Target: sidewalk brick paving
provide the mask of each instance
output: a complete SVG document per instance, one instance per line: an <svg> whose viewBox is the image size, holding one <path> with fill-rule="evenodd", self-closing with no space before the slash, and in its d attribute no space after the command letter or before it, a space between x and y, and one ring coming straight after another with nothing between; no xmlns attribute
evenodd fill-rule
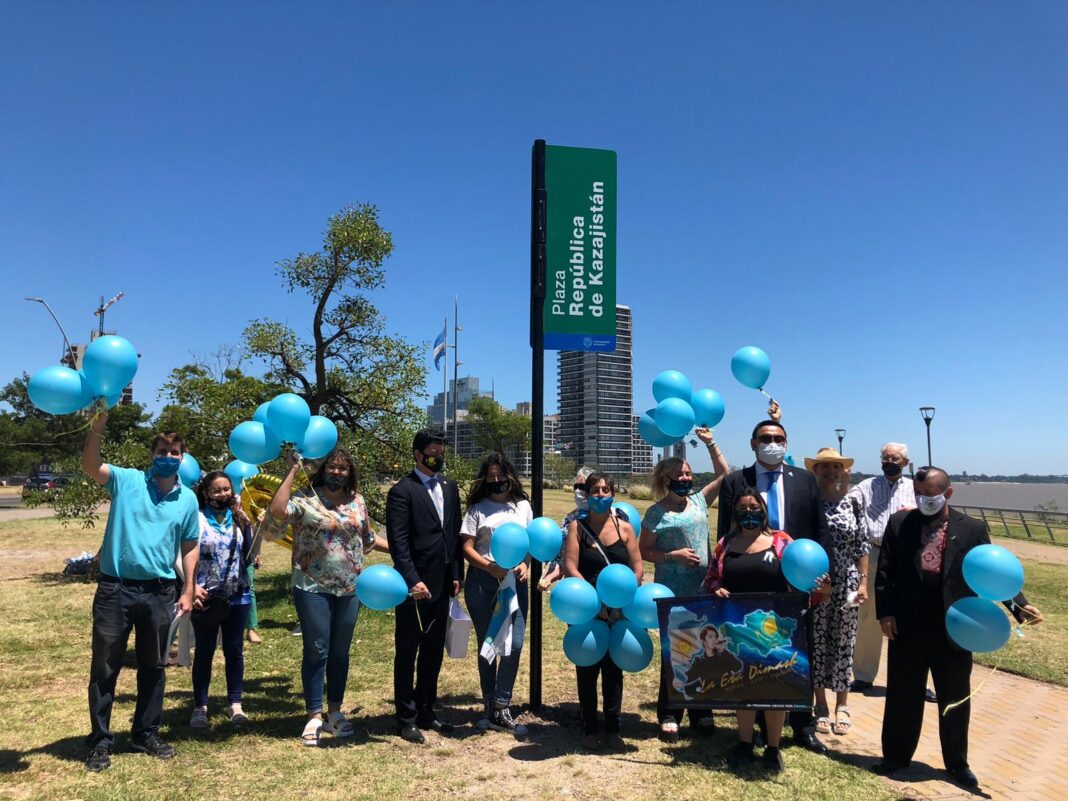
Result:
<svg viewBox="0 0 1068 801"><path fill-rule="evenodd" d="M982 797L1009 801L1068 801L1068 689L975 665L972 675L973 692L988 680L972 700L969 745L969 764L980 780L979 794L974 794L952 783L943 769L938 736L937 705L926 704L922 734L912 766L889 780L903 799L935 799L945 801ZM885 646L884 657L875 687L865 695L851 694L849 703L854 723L849 736L821 735L821 739L844 760L867 768L881 756L880 743L885 681Z"/></svg>

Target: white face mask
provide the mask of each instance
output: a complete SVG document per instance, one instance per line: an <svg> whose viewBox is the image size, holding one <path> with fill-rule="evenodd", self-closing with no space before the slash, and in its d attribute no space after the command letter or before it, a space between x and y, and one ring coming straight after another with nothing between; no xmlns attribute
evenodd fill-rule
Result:
<svg viewBox="0 0 1068 801"><path fill-rule="evenodd" d="M584 490L576 489L574 492L576 508L582 511L588 510L588 505L587 494Z"/></svg>
<svg viewBox="0 0 1068 801"><path fill-rule="evenodd" d="M786 446L775 443L762 444L758 444L757 452L758 458L763 464L772 465L779 465L783 460L786 453Z"/></svg>
<svg viewBox="0 0 1068 801"><path fill-rule="evenodd" d="M916 495L917 507L924 516L934 516L939 514L945 506L946 500L944 493L936 496L930 496Z"/></svg>

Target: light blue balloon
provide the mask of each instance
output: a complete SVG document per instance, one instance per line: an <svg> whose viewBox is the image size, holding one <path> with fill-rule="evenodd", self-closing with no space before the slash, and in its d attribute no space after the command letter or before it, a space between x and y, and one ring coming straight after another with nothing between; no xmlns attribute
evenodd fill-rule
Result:
<svg viewBox="0 0 1068 801"><path fill-rule="evenodd" d="M754 346L747 346L739 349L733 356L731 360L731 371L735 378L745 386L755 389L762 389L769 378L771 369L770 360L764 351Z"/></svg>
<svg viewBox="0 0 1068 801"><path fill-rule="evenodd" d="M532 556L542 562L548 562L556 558L560 551L563 539L563 533L559 525L552 519L544 516L536 518L529 523L526 528L529 540L529 549Z"/></svg>
<svg viewBox="0 0 1068 801"><path fill-rule="evenodd" d="M82 371L93 391L94 396L109 397L121 392L133 380L138 368L138 353L130 342L122 337L111 335L106 335L95 340L87 347L83 357Z"/></svg>
<svg viewBox="0 0 1068 801"><path fill-rule="evenodd" d="M270 404L270 402L264 402L258 406L252 417L253 421L262 423L266 426L270 424L267 415Z"/></svg>
<svg viewBox="0 0 1068 801"><path fill-rule="evenodd" d="M694 392L691 399L691 406L694 412L695 422L698 427L713 428L721 422L725 414L725 404L721 395L713 389L701 389Z"/></svg>
<svg viewBox="0 0 1068 801"><path fill-rule="evenodd" d="M787 465L792 466L796 466L796 462L792 454L788 453L784 457L784 461Z"/></svg>
<svg viewBox="0 0 1068 801"><path fill-rule="evenodd" d="M990 652L1001 648L1010 638L1012 629L1009 619L994 601L977 597L968 597L957 600L947 611L945 624L947 632L954 642L965 650L973 652Z"/></svg>
<svg viewBox="0 0 1068 801"><path fill-rule="evenodd" d="M298 445L298 449L305 458L312 459L323 458L335 448L338 440L338 431L336 426L330 419L320 415L314 415L310 417L302 442Z"/></svg>
<svg viewBox="0 0 1068 801"><path fill-rule="evenodd" d="M27 389L30 400L39 409L50 414L70 414L88 405L92 400L91 390L81 373L65 366L55 365L36 371L29 380Z"/></svg>
<svg viewBox="0 0 1068 801"><path fill-rule="evenodd" d="M667 435L658 428L655 417L656 408L646 411L639 419L638 427L639 433L643 440L653 447L666 447L678 441L679 437L671 437Z"/></svg>
<svg viewBox="0 0 1068 801"><path fill-rule="evenodd" d="M616 501L612 504L612 508L616 510L622 510L636 533L640 532L642 520L641 516L637 509L630 503L623 501Z"/></svg>
<svg viewBox="0 0 1068 801"><path fill-rule="evenodd" d="M694 411L687 401L672 397L662 401L657 405L654 417L657 426L665 435L677 438L685 436L694 426L695 418Z"/></svg>
<svg viewBox="0 0 1068 801"><path fill-rule="evenodd" d="M256 475L260 472L257 466L240 460L233 460L225 466L224 471L230 479L234 494L240 494L243 490L244 486L244 482Z"/></svg>
<svg viewBox="0 0 1068 801"><path fill-rule="evenodd" d="M690 380L681 372L674 370L667 370L660 373L654 378L652 388L654 398L659 402L669 398L677 398L689 402L692 395L692 386Z"/></svg>
<svg viewBox="0 0 1068 801"><path fill-rule="evenodd" d="M582 578L568 577L556 583L552 589L550 596L550 609L561 621L573 625L578 625L592 620L601 610L601 603L596 589Z"/></svg>
<svg viewBox="0 0 1068 801"><path fill-rule="evenodd" d="M280 439L272 433L270 429L260 423L252 421L244 421L234 428L229 438L229 448L237 459L251 464L258 465L276 458L280 451L282 443Z"/></svg>
<svg viewBox="0 0 1068 801"><path fill-rule="evenodd" d="M804 592L810 592L816 588L818 578L829 571L829 561L826 551L815 541L808 539L798 539L786 546L782 556L782 568L787 581L794 587Z"/></svg>
<svg viewBox="0 0 1068 801"><path fill-rule="evenodd" d="M295 443L302 443L311 417L311 412L305 400L294 393L283 393L272 400L269 404L267 412L268 420L267 425L276 436L284 442Z"/></svg>
<svg viewBox="0 0 1068 801"><path fill-rule="evenodd" d="M400 573L392 567L384 564L375 564L361 571L356 582L356 594L361 604L378 611L391 609L408 599L408 587Z"/></svg>
<svg viewBox="0 0 1068 801"><path fill-rule="evenodd" d="M189 453L184 453L177 472L182 485L192 488L201 478L202 471L196 459Z"/></svg>
<svg viewBox="0 0 1068 801"><path fill-rule="evenodd" d="M107 407L109 409L113 408L121 402L123 393L120 392L108 397L104 399Z"/></svg>
<svg viewBox="0 0 1068 801"><path fill-rule="evenodd" d="M507 569L512 569L522 562L529 553L529 537L525 528L520 524L513 522L506 522L497 527L492 533L490 543L490 552L498 566Z"/></svg>
<svg viewBox="0 0 1068 801"><path fill-rule="evenodd" d="M594 665L601 661L608 651L610 638L609 628L605 620L595 619L584 623L571 626L563 636L563 649L566 657L575 665L585 667Z"/></svg>
<svg viewBox="0 0 1068 801"><path fill-rule="evenodd" d="M619 619L611 626L609 634L609 652L613 661L621 669L628 672L639 672L648 666L653 656L653 644L646 630L635 622L625 619Z"/></svg>
<svg viewBox="0 0 1068 801"><path fill-rule="evenodd" d="M622 609L632 602L638 586L635 574L628 566L620 564L610 564L601 571L597 579L597 594L601 602L608 607Z"/></svg>
<svg viewBox="0 0 1068 801"><path fill-rule="evenodd" d="M632 602L621 610L624 617L646 629L657 628L659 626L656 598L675 598L675 593L663 584L655 583L641 585L636 591Z"/></svg>
<svg viewBox="0 0 1068 801"><path fill-rule="evenodd" d="M964 577L968 585L978 596L995 601L1004 601L1011 600L1022 590L1024 583L1024 570L1019 560L1012 552L1000 545L983 544L969 550L964 557L962 568Z"/></svg>

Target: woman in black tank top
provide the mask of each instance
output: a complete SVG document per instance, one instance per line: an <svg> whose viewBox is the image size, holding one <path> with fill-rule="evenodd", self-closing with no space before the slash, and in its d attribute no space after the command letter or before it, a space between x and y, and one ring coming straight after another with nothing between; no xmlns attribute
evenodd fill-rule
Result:
<svg viewBox="0 0 1068 801"><path fill-rule="evenodd" d="M567 576L582 578L595 586L600 572L610 564L625 564L633 570L640 585L643 574L643 565L634 531L630 523L611 513L615 487L611 476L594 472L587 478L585 486L588 497L589 514L570 523L564 550L564 571ZM597 713L597 678L601 677L604 708L606 743L612 750L622 751L627 748L619 733L623 683L622 671L607 654L598 664L587 667L576 667L578 691L584 729L583 747L592 750L600 747Z"/></svg>

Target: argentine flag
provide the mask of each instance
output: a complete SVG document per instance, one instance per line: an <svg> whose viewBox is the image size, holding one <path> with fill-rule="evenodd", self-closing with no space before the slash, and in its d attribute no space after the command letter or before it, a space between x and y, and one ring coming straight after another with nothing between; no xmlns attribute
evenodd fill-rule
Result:
<svg viewBox="0 0 1068 801"><path fill-rule="evenodd" d="M432 354L434 358L434 364L436 369L440 371L440 361L445 356L446 352L445 337L446 339L446 329L444 326L442 331L435 340L433 347Z"/></svg>

